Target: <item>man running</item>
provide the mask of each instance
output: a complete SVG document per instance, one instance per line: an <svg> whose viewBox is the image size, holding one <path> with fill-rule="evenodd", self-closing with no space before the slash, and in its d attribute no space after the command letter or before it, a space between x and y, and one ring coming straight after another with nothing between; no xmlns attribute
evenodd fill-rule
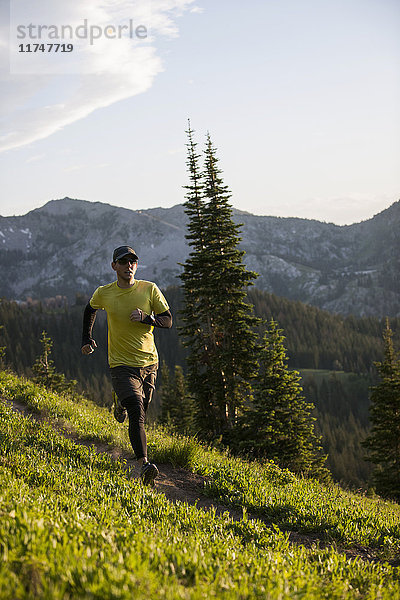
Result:
<svg viewBox="0 0 400 600"><path fill-rule="evenodd" d="M147 440L144 427L145 415L154 391L158 365L158 355L154 340L153 331L154 327L170 328L172 324L172 317L167 301L155 283L135 279L138 262L138 256L131 247L126 245L118 247L114 251L111 265L117 276L117 280L112 283L98 287L84 310L81 353L85 355L91 354L98 345L92 337L92 331L98 308L107 311L108 333L108 357L115 400L114 417L122 423L128 414L129 420L129 436L140 470L140 476L144 484L152 486L159 472L155 464L148 461L147 454Z"/></svg>

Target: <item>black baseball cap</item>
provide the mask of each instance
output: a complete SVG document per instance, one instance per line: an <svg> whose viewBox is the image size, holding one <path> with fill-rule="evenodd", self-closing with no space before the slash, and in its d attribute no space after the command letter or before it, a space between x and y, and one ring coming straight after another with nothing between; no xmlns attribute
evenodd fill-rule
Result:
<svg viewBox="0 0 400 600"><path fill-rule="evenodd" d="M134 250L131 247L124 245L115 249L113 253L113 262L115 262L125 256L129 255L133 255L136 260L138 260L138 257Z"/></svg>

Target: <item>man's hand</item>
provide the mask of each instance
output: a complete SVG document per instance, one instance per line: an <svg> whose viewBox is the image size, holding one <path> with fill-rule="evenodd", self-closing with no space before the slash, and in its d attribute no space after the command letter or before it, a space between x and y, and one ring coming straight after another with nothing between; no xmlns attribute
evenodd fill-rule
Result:
<svg viewBox="0 0 400 600"><path fill-rule="evenodd" d="M143 311L140 309L138 308L133 310L130 316L130 320L132 321L136 321L140 322L142 321Z"/></svg>
<svg viewBox="0 0 400 600"><path fill-rule="evenodd" d="M88 355L94 352L94 351L97 346L96 342L94 340L89 344L85 344L87 345L82 346L81 350L82 354L87 355Z"/></svg>

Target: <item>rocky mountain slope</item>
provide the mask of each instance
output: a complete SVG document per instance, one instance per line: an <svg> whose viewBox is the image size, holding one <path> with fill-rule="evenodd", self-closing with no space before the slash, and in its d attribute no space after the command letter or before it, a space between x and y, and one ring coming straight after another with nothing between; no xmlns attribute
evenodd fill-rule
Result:
<svg viewBox="0 0 400 600"><path fill-rule="evenodd" d="M161 287L179 284L178 274L188 252L185 236L186 217L181 204L168 209L130 210L106 204L65 198L51 201L23 216L0 218L0 297L23 299L29 296L36 298L65 294L72 301L77 293L90 294L99 285L114 280L110 262L113 248L123 243L132 244L140 258L137 277L156 281ZM333 312L359 315L400 316L400 200L370 220L348 226L339 226L307 219L258 216L239 211L234 212L235 221L243 224L241 247L246 251L245 262L247 267L259 273L255 286L279 295L309 303Z"/></svg>

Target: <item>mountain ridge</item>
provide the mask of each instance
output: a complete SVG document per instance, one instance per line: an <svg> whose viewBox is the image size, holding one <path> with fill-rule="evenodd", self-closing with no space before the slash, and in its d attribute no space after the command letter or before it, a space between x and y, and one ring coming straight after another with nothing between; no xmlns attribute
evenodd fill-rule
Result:
<svg viewBox="0 0 400 600"><path fill-rule="evenodd" d="M52 200L22 216L0 217L0 296L23 300L27 295L40 298L60 294L72 299L76 293L91 294L95 287L113 280L110 262L113 248L122 243L131 243L140 257L138 277L155 281L162 287L179 284L179 262L184 262L190 250L185 240L186 220L183 205L178 204L170 208L128 209L110 204L67 198ZM288 298L305 302L333 312L363 316L400 316L400 291L398 281L400 269L400 240L398 234L400 222L400 200L373 217L351 225L340 225L295 217L258 216L244 211L233 210L233 221L242 224L240 247L246 252L244 259L246 267L259 273L256 287ZM15 278L9 267L19 267L19 277Z"/></svg>

